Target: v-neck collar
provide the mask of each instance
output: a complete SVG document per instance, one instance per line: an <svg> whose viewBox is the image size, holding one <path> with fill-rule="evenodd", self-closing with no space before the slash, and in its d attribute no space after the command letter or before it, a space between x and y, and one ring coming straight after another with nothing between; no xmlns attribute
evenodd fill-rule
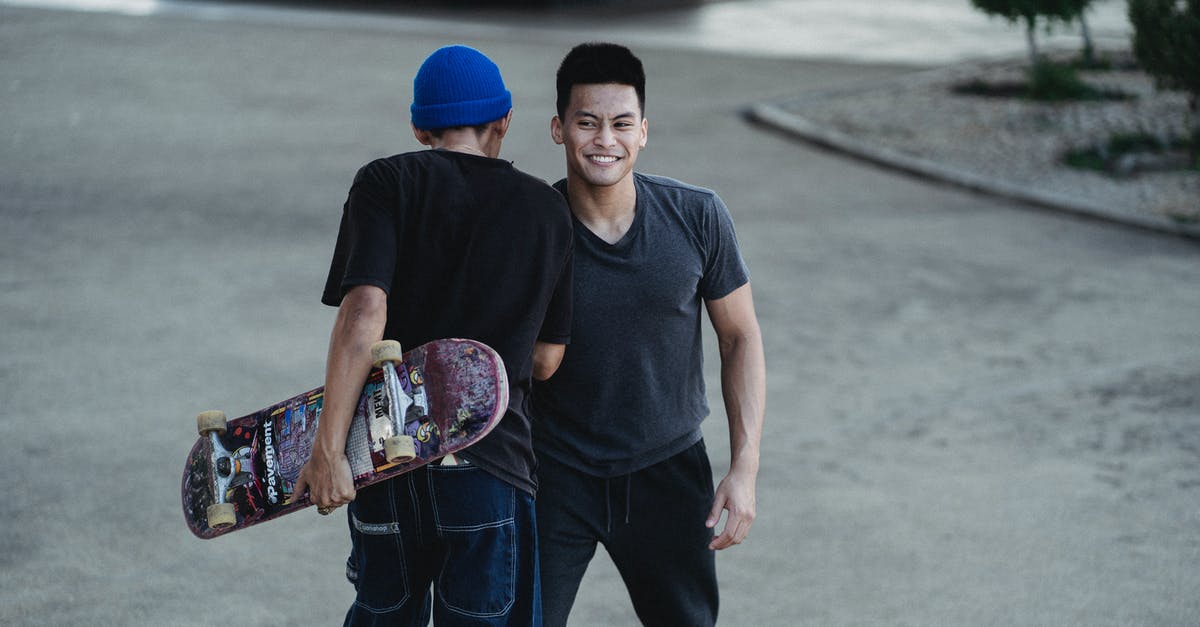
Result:
<svg viewBox="0 0 1200 627"><path fill-rule="evenodd" d="M587 240L604 250L616 251L627 249L638 237L646 210L644 204L640 202L642 195L642 182L639 176L634 172L634 179L635 195L633 220L629 227L619 240L611 244L599 236L572 212L572 218L576 227Z"/></svg>

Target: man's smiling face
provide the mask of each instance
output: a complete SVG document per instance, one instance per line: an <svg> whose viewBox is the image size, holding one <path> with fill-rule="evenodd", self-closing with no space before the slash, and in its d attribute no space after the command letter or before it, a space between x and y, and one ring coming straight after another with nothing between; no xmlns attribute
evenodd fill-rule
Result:
<svg viewBox="0 0 1200 627"><path fill-rule="evenodd" d="M645 148L647 137L647 122L642 116L636 91L632 86L617 84L589 84L574 86L563 118L555 117L552 123L552 135L555 142L564 146L567 154L568 169L572 179L594 187L606 187L618 184L631 176L640 149Z"/></svg>

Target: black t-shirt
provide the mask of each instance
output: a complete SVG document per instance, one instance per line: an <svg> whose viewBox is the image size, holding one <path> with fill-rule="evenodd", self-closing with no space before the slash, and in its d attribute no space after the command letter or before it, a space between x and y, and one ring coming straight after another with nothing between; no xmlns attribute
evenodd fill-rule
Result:
<svg viewBox="0 0 1200 627"><path fill-rule="evenodd" d="M426 150L375 160L359 170L349 193L322 302L337 307L348 289L361 285L377 286L388 292L388 312L385 336L411 348L435 339L455 337L478 340L494 348L504 360L511 387L508 413L491 434L468 450L464 457L487 471L532 494L536 488L528 409L532 372L532 350L535 340L564 344L570 341L572 310L572 220L564 198L547 184L514 168L510 162L450 151Z"/></svg>

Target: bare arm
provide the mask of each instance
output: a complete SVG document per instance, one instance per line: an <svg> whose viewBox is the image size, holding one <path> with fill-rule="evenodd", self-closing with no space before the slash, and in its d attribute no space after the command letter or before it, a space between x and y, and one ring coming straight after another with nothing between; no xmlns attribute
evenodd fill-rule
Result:
<svg viewBox="0 0 1200 627"><path fill-rule="evenodd" d="M565 353L566 346L562 344L554 344L537 341L534 346L533 361L534 365L533 378L538 381L544 381L550 378L557 370L561 363Z"/></svg>
<svg viewBox="0 0 1200 627"><path fill-rule="evenodd" d="M756 317L750 285L746 284L723 298L705 303L717 337L721 360L721 386L729 425L731 458L730 470L718 486L707 524L711 528L716 528L723 510L729 511L724 529L709 547L718 550L741 543L745 539L756 516L756 480L759 467L760 444L765 408L765 360L761 333Z"/></svg>
<svg viewBox="0 0 1200 627"><path fill-rule="evenodd" d="M382 338L386 323L387 297L383 290L373 286L358 286L348 292L339 308L330 340L326 372L325 397L317 432L310 457L297 479L294 498L302 497L306 488L313 503L323 507L339 506L351 502L355 496L351 470L344 452L349 428L360 395L371 368L370 345Z"/></svg>

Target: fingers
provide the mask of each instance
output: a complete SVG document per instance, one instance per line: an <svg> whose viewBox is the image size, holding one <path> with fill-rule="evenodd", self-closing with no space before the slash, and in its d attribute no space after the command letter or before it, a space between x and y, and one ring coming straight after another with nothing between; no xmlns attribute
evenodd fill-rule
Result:
<svg viewBox="0 0 1200 627"><path fill-rule="evenodd" d="M348 504L354 500L356 493L351 486L348 490L345 486L335 485L331 483L323 489L310 491L310 498L311 502L321 508L329 509L338 507Z"/></svg>
<svg viewBox="0 0 1200 627"><path fill-rule="evenodd" d="M748 506L745 499L739 499L729 495L724 489L719 489L715 496L713 506L706 521L706 526L711 529L715 529L723 512L727 512L725 524L721 533L713 539L708 547L713 550L722 550L742 543L747 537L756 515L753 499L749 499Z"/></svg>
<svg viewBox="0 0 1200 627"><path fill-rule="evenodd" d="M711 529L716 529L722 513L727 513L723 531L709 544L709 549L720 550L742 543L748 535L756 515L756 502L754 484L754 474L730 472L720 483L715 491L713 504L706 521L706 526Z"/></svg>
<svg viewBox="0 0 1200 627"><path fill-rule="evenodd" d="M725 508L726 499L723 493L719 492L715 496L713 504L706 520L706 527L712 529L716 527Z"/></svg>
<svg viewBox="0 0 1200 627"><path fill-rule="evenodd" d="M299 502L306 500L320 509L331 511L337 507L348 504L357 497L348 463L345 468L335 467L331 469L324 469L310 460L300 472L293 487L292 501Z"/></svg>
<svg viewBox="0 0 1200 627"><path fill-rule="evenodd" d="M336 508L350 503L354 500L356 493L351 484L348 489L344 488L335 491L328 501L329 505Z"/></svg>
<svg viewBox="0 0 1200 627"><path fill-rule="evenodd" d="M301 469L301 471L293 487L293 491L290 500L292 502L298 502L304 499L308 490L308 483L305 472L307 467Z"/></svg>
<svg viewBox="0 0 1200 627"><path fill-rule="evenodd" d="M736 529L736 522L731 519L726 522L724 530L721 534L713 538L708 547L712 550L722 550L735 544L733 535Z"/></svg>
<svg viewBox="0 0 1200 627"><path fill-rule="evenodd" d="M722 493L718 493L711 508L705 523L707 528L711 529L715 529L718 525L725 507L726 499ZM728 536L732 526L727 520L724 532L713 538L709 545L709 550L721 550L730 545Z"/></svg>
<svg viewBox="0 0 1200 627"><path fill-rule="evenodd" d="M714 550L721 550L743 543L748 536L753 520L753 514L737 514L731 510L728 516L722 533L713 539L708 548Z"/></svg>

